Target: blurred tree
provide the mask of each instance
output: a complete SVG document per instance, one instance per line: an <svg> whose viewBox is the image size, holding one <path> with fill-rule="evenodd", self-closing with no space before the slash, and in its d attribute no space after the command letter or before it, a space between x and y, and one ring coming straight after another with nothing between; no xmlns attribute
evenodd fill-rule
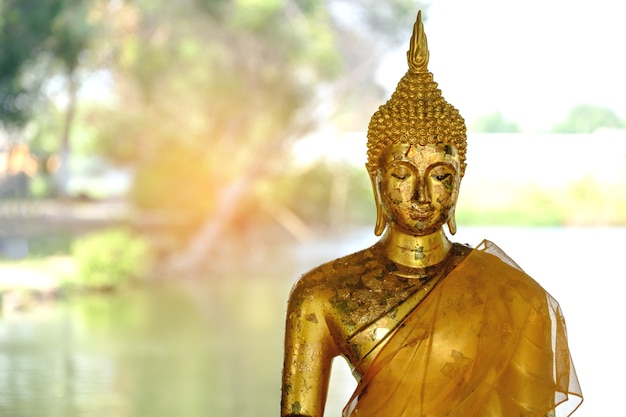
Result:
<svg viewBox="0 0 626 417"><path fill-rule="evenodd" d="M57 175L57 189L61 196L67 196L67 186L69 174L70 137L76 114L77 97L81 82L78 73L81 59L87 52L97 32L95 25L88 19L92 4L91 0L66 0L63 11L55 20L49 42L49 51L53 59L60 67L60 77L64 80L66 87L66 102L58 150L59 160L59 169Z"/></svg>
<svg viewBox="0 0 626 417"><path fill-rule="evenodd" d="M353 103L378 102L383 91L372 82L380 58L398 39L407 40L419 5L410 0L397 0L385 2L347 0L328 2L305 0L187 0L174 3L163 0L135 0L102 9L102 22L109 22L107 39L113 40L115 63L113 69L121 111L111 111L106 117L106 126L101 137L102 150L120 162L132 161L139 167L134 192L136 200L144 207L176 210L192 221L187 249L181 255L179 264L196 265L204 259L219 235L237 219L247 217L253 222L268 195L260 193L256 186L264 179L285 169L284 153L290 143L335 116L348 100ZM362 128L375 108L373 103L364 116ZM242 207L254 207L252 211L241 216Z"/></svg>
<svg viewBox="0 0 626 417"><path fill-rule="evenodd" d="M499 111L479 117L475 121L471 123L468 129L470 132L483 133L519 133L521 130L518 124L505 118L500 111Z"/></svg>
<svg viewBox="0 0 626 417"><path fill-rule="evenodd" d="M558 124L551 130L555 133L591 133L600 128L605 128L618 129L626 127L626 123L620 120L613 110L604 107L586 104L581 104L571 109L565 121Z"/></svg>
<svg viewBox="0 0 626 417"><path fill-rule="evenodd" d="M37 56L46 49L47 43L52 33L54 21L62 11L62 0L53 0L42 3L37 0L25 0L15 1L5 0L0 3L0 58L0 121L6 129L18 129L24 126L32 115L34 105L39 93L40 81L27 76L24 72L30 66L34 65Z"/></svg>
<svg viewBox="0 0 626 417"><path fill-rule="evenodd" d="M66 103L62 122L60 126L58 145L55 150L59 153L60 161L58 179L58 191L65 195L68 173L67 169L70 143L70 134L75 115L76 99L80 83L77 74L81 58L88 49L96 30L88 16L93 4L92 0L49 0L43 3L37 0L1 1L0 38L3 47L0 51L0 121L6 129L19 132L31 121L40 116L35 113L45 113L47 95L45 89L53 82L66 84L64 99Z"/></svg>

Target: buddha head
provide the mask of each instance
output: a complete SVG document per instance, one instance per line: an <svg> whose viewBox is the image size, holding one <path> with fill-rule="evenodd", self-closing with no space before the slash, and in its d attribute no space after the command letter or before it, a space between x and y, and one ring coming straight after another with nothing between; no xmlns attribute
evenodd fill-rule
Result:
<svg viewBox="0 0 626 417"><path fill-rule="evenodd" d="M369 124L367 136L368 158L366 165L373 186L377 211L375 233L380 236L388 224L414 235L424 235L432 233L447 223L452 234L456 232L454 213L461 180L465 169L466 129L464 120L456 109L443 98L431 74L427 69L429 53L420 12L415 23L409 51L407 53L409 70L402 78L391 98L374 113Z"/></svg>

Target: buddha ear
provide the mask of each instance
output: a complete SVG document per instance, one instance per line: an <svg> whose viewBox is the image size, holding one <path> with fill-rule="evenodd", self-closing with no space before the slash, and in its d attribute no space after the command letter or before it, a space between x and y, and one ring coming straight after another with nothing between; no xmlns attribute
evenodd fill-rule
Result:
<svg viewBox="0 0 626 417"><path fill-rule="evenodd" d="M447 223L451 235L455 235L457 230L457 228L455 216L455 207L453 206L450 212Z"/></svg>
<svg viewBox="0 0 626 417"><path fill-rule="evenodd" d="M385 229L386 225L385 216L382 205L380 199L380 189L378 179L377 181L378 176L376 176L369 172L369 175L373 191L376 208L376 222L374 232L376 236L380 236Z"/></svg>
<svg viewBox="0 0 626 417"><path fill-rule="evenodd" d="M451 208L448 216L447 225L451 235L455 235L457 231L457 228L455 215L456 205L458 198L460 187L461 177L457 176L456 178L453 195L452 196L453 204Z"/></svg>

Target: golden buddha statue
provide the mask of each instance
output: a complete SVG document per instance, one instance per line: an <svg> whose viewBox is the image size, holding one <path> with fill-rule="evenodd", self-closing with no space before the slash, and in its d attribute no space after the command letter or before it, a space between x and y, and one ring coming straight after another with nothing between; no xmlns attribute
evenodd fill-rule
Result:
<svg viewBox="0 0 626 417"><path fill-rule="evenodd" d="M281 409L281 416L323 417L332 359L341 355L347 359L359 384L343 413L344 417L419 417L426 416L501 417L570 415L583 400L568 349L564 321L556 301L491 242L484 241L475 249L449 241L443 228L446 223L452 235L456 230L454 214L461 179L465 169L466 127L458 111L445 101L427 69L429 54L420 14L417 15L408 56L409 68L389 101L372 116L368 131L368 160L366 165L373 187L377 212L375 234L383 237L372 247L322 265L302 276L291 292L287 314Z"/></svg>

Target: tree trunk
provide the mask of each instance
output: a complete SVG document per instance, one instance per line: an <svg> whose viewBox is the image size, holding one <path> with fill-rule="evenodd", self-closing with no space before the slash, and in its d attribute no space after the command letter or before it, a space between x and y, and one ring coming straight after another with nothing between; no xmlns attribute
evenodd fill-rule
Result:
<svg viewBox="0 0 626 417"><path fill-rule="evenodd" d="M67 75L68 85L67 89L68 101L65 112L62 131L60 140L59 153L59 169L56 174L56 184L59 197L64 198L68 197L68 184L70 175L69 171L70 143L71 131L75 119L78 85L76 78L75 70L69 69Z"/></svg>

